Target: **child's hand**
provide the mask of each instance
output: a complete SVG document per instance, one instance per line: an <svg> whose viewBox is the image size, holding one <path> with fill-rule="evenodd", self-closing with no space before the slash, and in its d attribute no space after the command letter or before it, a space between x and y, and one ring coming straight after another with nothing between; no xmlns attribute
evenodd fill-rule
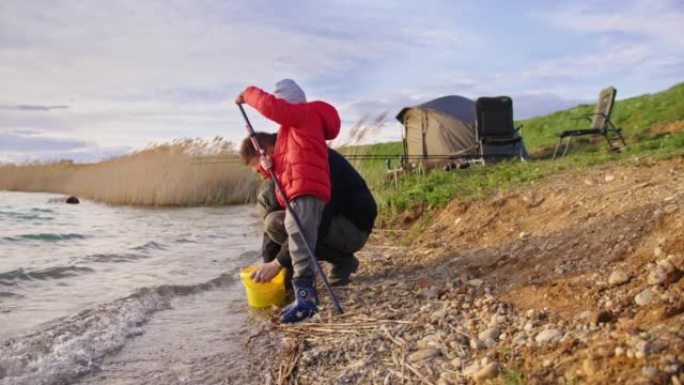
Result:
<svg viewBox="0 0 684 385"><path fill-rule="evenodd" d="M267 155L262 155L260 158L260 164L263 169L267 171L271 170L272 166L272 163L270 157Z"/></svg>
<svg viewBox="0 0 684 385"><path fill-rule="evenodd" d="M242 92L236 97L235 102L237 104L243 104L244 102L243 92Z"/></svg>

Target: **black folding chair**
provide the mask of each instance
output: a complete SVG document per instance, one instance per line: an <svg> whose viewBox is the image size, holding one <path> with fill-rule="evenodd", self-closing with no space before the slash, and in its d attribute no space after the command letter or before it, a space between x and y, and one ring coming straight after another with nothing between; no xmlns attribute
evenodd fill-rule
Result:
<svg viewBox="0 0 684 385"><path fill-rule="evenodd" d="M613 143L621 140L623 148L627 145L622 134L622 129L617 127L611 122L610 118L617 90L613 87L608 87L600 92L598 102L594 113L575 118L573 120L586 119L590 122L590 127L585 129L579 129L567 130L557 133L559 140L556 146L553 157L556 158L558 151L566 138L562 155L565 156L568 150L571 141L573 137L588 135L600 135L605 138L611 150L616 151L622 149Z"/></svg>
<svg viewBox="0 0 684 385"><path fill-rule="evenodd" d="M511 151L507 154L498 154L497 157L518 156L524 161L526 156L522 142L522 138L519 132L523 125L514 128L512 101L510 97L504 96L496 97L481 97L476 100L476 131L480 157L483 164L485 163L485 146L511 146Z"/></svg>

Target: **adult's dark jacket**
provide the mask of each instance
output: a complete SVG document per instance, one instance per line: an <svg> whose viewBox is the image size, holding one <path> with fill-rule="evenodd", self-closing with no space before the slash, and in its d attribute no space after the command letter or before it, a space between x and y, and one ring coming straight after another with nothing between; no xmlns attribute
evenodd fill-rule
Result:
<svg viewBox="0 0 684 385"><path fill-rule="evenodd" d="M377 214L377 206L373 196L361 175L356 170L343 156L334 150L328 149L328 156L331 179L331 198L323 211L317 239L322 240L328 232L332 218L339 214L349 219L360 231L371 233ZM264 216L272 211L283 210L276 197L274 185L271 180L267 180L262 186L256 198ZM265 262L271 261L277 257L282 266L291 266L291 261L286 247L281 250L281 246L271 240L264 233L263 254Z"/></svg>

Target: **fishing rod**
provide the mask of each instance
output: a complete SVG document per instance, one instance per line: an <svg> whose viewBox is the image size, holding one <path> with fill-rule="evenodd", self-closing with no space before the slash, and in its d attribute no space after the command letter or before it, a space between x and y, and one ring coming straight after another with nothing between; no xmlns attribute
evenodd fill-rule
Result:
<svg viewBox="0 0 684 385"><path fill-rule="evenodd" d="M344 313L334 292L328 281L326 276L317 259L309 242L304 235L303 228L299 218L293 210L281 184L271 166L268 171L274 183L276 188L282 197L286 207L287 211L293 218L299 233L303 238L306 250L317 271L322 278L325 286L333 302L338 313L342 314ZM254 130L241 103L236 103L238 106L246 123L248 132L253 146L262 157L267 155L259 143Z"/></svg>

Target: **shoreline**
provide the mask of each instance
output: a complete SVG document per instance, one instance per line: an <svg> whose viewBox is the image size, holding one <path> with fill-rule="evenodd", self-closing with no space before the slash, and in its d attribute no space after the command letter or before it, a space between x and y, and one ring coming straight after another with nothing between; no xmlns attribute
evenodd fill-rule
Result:
<svg viewBox="0 0 684 385"><path fill-rule="evenodd" d="M268 341L275 361L252 366L262 374L257 383L339 384L382 383L468 384L473 383L514 384L578 383L601 384L681 383L684 379L684 175L684 161L681 157L634 166L604 165L581 171L568 171L539 182L465 204L453 203L431 216L430 224L409 247L397 246L401 238L388 231L375 231L371 244L359 254L361 265L350 286L336 291L346 312L343 316L335 315L325 293L321 293L323 310L309 322L292 325L263 324L260 333L250 338L247 346Z"/></svg>

